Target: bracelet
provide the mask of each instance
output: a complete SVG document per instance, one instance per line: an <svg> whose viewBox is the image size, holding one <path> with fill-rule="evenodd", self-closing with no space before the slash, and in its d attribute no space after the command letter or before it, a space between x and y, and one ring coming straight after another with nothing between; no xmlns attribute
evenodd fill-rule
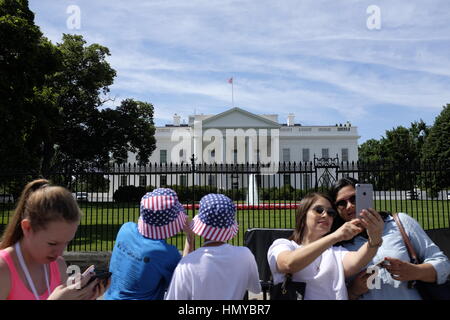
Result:
<svg viewBox="0 0 450 320"><path fill-rule="evenodd" d="M371 243L371 239L369 237L368 242L368 247L371 248L380 247L382 245L383 241L382 237L379 242L380 243L374 244Z"/></svg>

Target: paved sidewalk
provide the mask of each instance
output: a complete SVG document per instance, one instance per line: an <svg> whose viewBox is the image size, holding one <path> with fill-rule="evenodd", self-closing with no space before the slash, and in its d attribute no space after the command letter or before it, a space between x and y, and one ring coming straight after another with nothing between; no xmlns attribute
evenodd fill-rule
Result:
<svg viewBox="0 0 450 320"><path fill-rule="evenodd" d="M249 300L263 300L263 294L262 292L258 294L255 294L251 292L249 292ZM100 297L96 299L99 300L104 300L103 296L100 296Z"/></svg>

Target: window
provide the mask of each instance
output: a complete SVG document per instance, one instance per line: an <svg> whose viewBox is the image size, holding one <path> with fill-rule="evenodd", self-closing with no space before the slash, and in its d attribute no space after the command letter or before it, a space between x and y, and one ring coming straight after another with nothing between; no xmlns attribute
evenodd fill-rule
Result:
<svg viewBox="0 0 450 320"><path fill-rule="evenodd" d="M167 163L167 150L160 150L160 163Z"/></svg>
<svg viewBox="0 0 450 320"><path fill-rule="evenodd" d="M237 149L235 149L233 150L234 160L234 164L237 164L238 160L238 158Z"/></svg>
<svg viewBox="0 0 450 320"><path fill-rule="evenodd" d="M167 185L167 175L161 175L160 178L160 187L168 186Z"/></svg>
<svg viewBox="0 0 450 320"><path fill-rule="evenodd" d="M302 159L305 163L306 162L310 161L310 150L308 149L304 149L306 148L302 149Z"/></svg>
<svg viewBox="0 0 450 320"><path fill-rule="evenodd" d="M290 185L291 183L291 176L289 174L285 174L283 177L283 184L286 185Z"/></svg>
<svg viewBox="0 0 450 320"><path fill-rule="evenodd" d="M322 158L329 158L329 149L327 148L323 148L322 151Z"/></svg>
<svg viewBox="0 0 450 320"><path fill-rule="evenodd" d="M348 150L349 152L348 148L343 148L341 149L342 159L340 160L345 161L347 161L345 162L349 161L349 154Z"/></svg>
<svg viewBox="0 0 450 320"><path fill-rule="evenodd" d="M283 148L282 153L283 151L283 162L289 162L290 160L290 149L288 148Z"/></svg>
<svg viewBox="0 0 450 320"><path fill-rule="evenodd" d="M180 185L183 186L187 186L187 176L185 175L181 175L180 178Z"/></svg>
<svg viewBox="0 0 450 320"><path fill-rule="evenodd" d="M139 186L143 187L141 186L144 186L144 188L147 184L147 176L139 176Z"/></svg>
<svg viewBox="0 0 450 320"><path fill-rule="evenodd" d="M120 176L120 185L118 186L127 186L128 184L128 177L124 175Z"/></svg>

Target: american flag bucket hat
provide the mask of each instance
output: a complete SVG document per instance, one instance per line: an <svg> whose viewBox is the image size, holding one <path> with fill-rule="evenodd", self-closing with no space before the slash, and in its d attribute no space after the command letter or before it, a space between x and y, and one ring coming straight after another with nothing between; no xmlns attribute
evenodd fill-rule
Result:
<svg viewBox="0 0 450 320"><path fill-rule="evenodd" d="M183 207L179 201L174 190L167 188L158 188L144 195L141 200L140 205L140 216L138 222L138 230L145 237L153 239L165 239L173 236L182 230L186 220L186 215Z"/></svg>
<svg viewBox="0 0 450 320"><path fill-rule="evenodd" d="M199 213L194 218L191 223L191 228L194 233L208 240L221 241L228 241L236 235L238 231L238 226L235 219L236 211L236 207L232 200L224 195L220 194L209 194L201 198L199 206Z"/></svg>

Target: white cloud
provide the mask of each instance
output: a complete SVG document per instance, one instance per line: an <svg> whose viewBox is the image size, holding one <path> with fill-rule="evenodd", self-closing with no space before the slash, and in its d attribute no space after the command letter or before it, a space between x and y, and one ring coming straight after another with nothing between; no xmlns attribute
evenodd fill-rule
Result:
<svg viewBox="0 0 450 320"><path fill-rule="evenodd" d="M314 1L286 0L279 2L264 0L258 1L232 0L152 1L131 0L127 1L77 0L82 16L82 26L80 32L90 43L97 42L110 48L112 55L108 60L119 74L110 92L122 99L132 97L154 103L158 118L170 121L173 113L192 113L193 108L210 113L230 105L230 88L226 81L231 75L235 77L235 103L257 113L273 113L275 109L282 117L291 112L298 113L298 119L315 124L349 120L356 122L375 116L377 105L397 106L392 111L392 118L407 110L418 118L438 113L442 104L447 103L450 90L450 25L447 20L450 4L446 0L418 1L359 0L331 1ZM36 20L50 40L59 41L63 32L68 32L65 22L68 16L65 11L69 3L50 0L30 0L30 6L36 13ZM381 30L371 31L366 28L367 7L374 4L381 9Z"/></svg>

